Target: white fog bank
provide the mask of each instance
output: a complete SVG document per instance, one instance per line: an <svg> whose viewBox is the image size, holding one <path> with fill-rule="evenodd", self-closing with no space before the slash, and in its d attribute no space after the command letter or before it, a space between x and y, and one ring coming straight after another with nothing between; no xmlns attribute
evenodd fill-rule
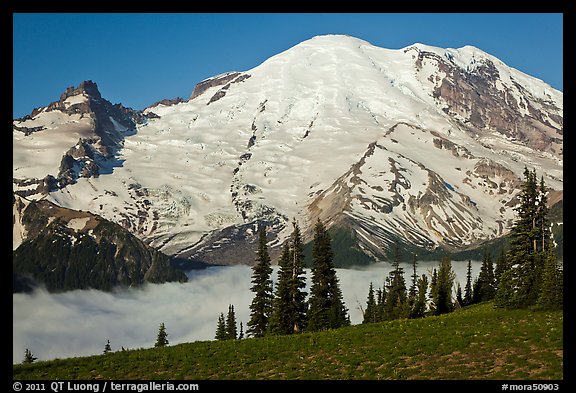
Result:
<svg viewBox="0 0 576 393"><path fill-rule="evenodd" d="M228 267L214 267L188 272L189 282L183 283L149 284L139 289L122 290L110 293L93 290L80 290L57 294L51 294L43 290L37 290L30 294L13 294L13 363L19 363L23 361L25 349L29 350L40 360L101 354L108 339L114 352L123 348L148 348L154 345L160 323L165 323L170 345L187 342L213 339L219 314L227 312L229 303L234 305L238 326L242 320L245 334L253 294L250 290L252 270L249 266L232 266ZM346 306L349 310L352 324L362 323L362 315L359 305L365 307L369 283L373 282L374 288L381 287L392 266L386 263L379 263L366 268L337 270ZM467 261L459 261L451 263L463 290L466 278ZM418 275L429 272L438 266L438 262L418 262ZM411 284L412 265L402 264L407 287ZM477 277L481 262L472 261L472 278ZM276 265L272 277L276 281L277 271ZM308 281L312 275L307 271Z"/></svg>

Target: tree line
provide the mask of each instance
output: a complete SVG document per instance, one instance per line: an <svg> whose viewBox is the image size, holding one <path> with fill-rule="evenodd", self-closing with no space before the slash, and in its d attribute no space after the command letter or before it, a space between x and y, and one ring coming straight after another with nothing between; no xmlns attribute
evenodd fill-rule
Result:
<svg viewBox="0 0 576 393"><path fill-rule="evenodd" d="M426 274L418 277L416 273L416 257L413 255L413 270L411 286L407 290L403 270L399 265L400 258L397 245L392 270L386 278L383 286L375 290L371 281L368 291L366 306L363 312L363 323L375 322L403 318L419 318L429 315L440 315L465 306L485 301L494 300L495 307L512 308L533 307L539 309L561 309L563 305L563 270L557 260L555 246L551 236L547 202L547 188L542 177L538 185L535 170L524 169L524 183L519 195L520 203L515 209L519 215L511 230L509 250L502 250L496 261L495 266L489 250L485 249L478 277L472 283L471 260L468 261L466 283L463 295L459 282L456 287L456 297L452 296L455 275L452 269L449 257L444 257L437 268L430 273L430 285Z"/></svg>
<svg viewBox="0 0 576 393"><path fill-rule="evenodd" d="M252 269L251 290L254 294L250 307L250 319L247 323L247 335L251 337L262 337L266 335L279 335L296 334L306 331L317 331L337 328L350 325L350 319L343 298L333 260L334 256L331 244L331 239L323 223L319 219L314 227L310 295L305 291L306 281L302 235L297 222L293 220L293 231L288 241L284 244L279 262L278 280L273 289L272 268L266 238L266 226L260 227L256 262ZM223 314L221 314L217 327L216 339L231 339L233 335L223 335Z"/></svg>

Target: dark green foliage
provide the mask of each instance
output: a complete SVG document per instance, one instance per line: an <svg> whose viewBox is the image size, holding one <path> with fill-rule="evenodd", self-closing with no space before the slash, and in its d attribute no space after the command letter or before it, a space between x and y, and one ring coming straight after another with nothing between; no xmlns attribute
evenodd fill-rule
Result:
<svg viewBox="0 0 576 393"><path fill-rule="evenodd" d="M157 347L164 347L168 345L169 343L167 336L168 336L166 331L165 324L161 323L159 327L159 329L156 341L154 346Z"/></svg>
<svg viewBox="0 0 576 393"><path fill-rule="evenodd" d="M506 250L503 248L500 253L495 265L494 274L495 287L498 288L502 274L506 268L507 264L506 259Z"/></svg>
<svg viewBox="0 0 576 393"><path fill-rule="evenodd" d="M458 305L458 307L462 307L464 304L461 287L460 283L458 281L457 286L456 297L456 301Z"/></svg>
<svg viewBox="0 0 576 393"><path fill-rule="evenodd" d="M454 306L452 300L452 290L455 274L452 269L451 260L447 257L443 257L439 264L437 275L437 281L435 286L434 313L435 315L439 315L450 312L452 311Z"/></svg>
<svg viewBox="0 0 576 393"><path fill-rule="evenodd" d="M25 354L23 362L25 364L33 363L37 358L33 356L33 355L29 349L25 349Z"/></svg>
<svg viewBox="0 0 576 393"><path fill-rule="evenodd" d="M273 293L271 276L272 272L271 261L268 252L266 241L266 227L262 227L259 234L259 243L256 262L253 268L251 292L254 292L254 297L251 303L250 308L251 312L250 319L247 324L247 335L254 337L260 337L264 336L268 328L268 324L272 309Z"/></svg>
<svg viewBox="0 0 576 393"><path fill-rule="evenodd" d="M138 286L146 282L159 283L169 281L187 281L186 275L181 271L175 269L171 266L169 257L148 247L138 239L117 225L105 220L99 220L91 235L68 228L67 222L57 218L32 238L22 243L13 253L13 272L19 276L29 277L44 284L49 291L63 291L92 288L101 290L110 291L116 286Z"/></svg>
<svg viewBox="0 0 576 393"><path fill-rule="evenodd" d="M215 338L217 340L225 340L227 339L225 318L223 313L220 313L217 324Z"/></svg>
<svg viewBox="0 0 576 393"><path fill-rule="evenodd" d="M226 333L226 339L233 340L237 339L238 336L237 331L237 325L234 307L232 304L230 304L228 310L225 327Z"/></svg>
<svg viewBox="0 0 576 393"><path fill-rule="evenodd" d="M410 315L410 318L421 318L425 316L427 305L427 301L428 279L424 273L417 281L417 296Z"/></svg>
<svg viewBox="0 0 576 393"><path fill-rule="evenodd" d="M241 320L240 325L240 330L238 334L238 338L236 339L240 340L244 338L243 324Z"/></svg>
<svg viewBox="0 0 576 393"><path fill-rule="evenodd" d="M341 327L349 324L349 320L346 307L344 305L340 288L333 261L333 255L330 236L319 219L314 228L314 235L312 255L313 256L312 279L308 313L307 330L312 331L316 331Z"/></svg>
<svg viewBox="0 0 576 393"><path fill-rule="evenodd" d="M103 354L107 354L111 352L112 352L111 346L110 344L110 340L107 340L107 342L104 348L103 353Z"/></svg>
<svg viewBox="0 0 576 393"><path fill-rule="evenodd" d="M538 308L550 310L561 309L563 308L563 270L558 265L556 258L556 254L552 246L549 249L544 268L540 293L536 304Z"/></svg>
<svg viewBox="0 0 576 393"><path fill-rule="evenodd" d="M303 247L300 230L295 220L293 224L294 229L289 242L284 245L282 255L279 263L280 269L278 275L278 281L276 287L276 292L273 304L272 314L269 325L269 329L272 334L292 334L302 332L306 327L306 312L307 310L305 286Z"/></svg>
<svg viewBox="0 0 576 393"><path fill-rule="evenodd" d="M466 281L463 300L463 305L466 306L472 304L473 300L472 278L471 265L471 260L469 260L468 263L467 268L467 272Z"/></svg>
<svg viewBox="0 0 576 393"><path fill-rule="evenodd" d="M384 320L392 320L407 317L409 312L406 305L407 301L407 293L403 270L400 266L400 254L397 244L395 247L395 256L393 264L394 269L390 271L388 278L388 284L386 290L386 296L384 310Z"/></svg>
<svg viewBox="0 0 576 393"><path fill-rule="evenodd" d="M496 284L492 259L491 255L487 249L485 249L481 268L473 289L473 303L478 303L484 301L491 300L495 297L496 291Z"/></svg>
<svg viewBox="0 0 576 393"><path fill-rule="evenodd" d="M551 239L550 224L548 219L547 194L547 188L542 177L538 185L535 170L529 171L525 166L524 175L524 184L519 195L520 203L516 209L518 216L512 228L510 236L510 245L499 281L494 304L499 307L519 308L533 306L543 297L550 299L554 297L548 295L554 291L549 283L557 280L550 278L556 275L550 266L555 264L556 253ZM546 269L550 269L546 274L547 286L545 290L548 294L543 296L545 273ZM554 255L554 263L550 262L550 255ZM550 306L548 300L544 302Z"/></svg>
<svg viewBox="0 0 576 393"><path fill-rule="evenodd" d="M377 317L376 302L374 295L373 284L370 282L367 300L366 307L363 314L363 319L362 323L373 323L379 320Z"/></svg>

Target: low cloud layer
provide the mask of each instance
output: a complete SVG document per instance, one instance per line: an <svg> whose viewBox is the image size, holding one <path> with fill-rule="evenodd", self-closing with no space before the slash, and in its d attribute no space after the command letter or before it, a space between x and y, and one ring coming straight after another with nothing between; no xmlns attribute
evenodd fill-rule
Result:
<svg viewBox="0 0 576 393"><path fill-rule="evenodd" d="M249 307L254 294L250 291L252 270L249 266L215 267L189 272L189 283L150 284L138 289L123 290L110 293L93 290L72 291L59 294L52 294L40 289L30 294L13 294L13 363L19 363L23 361L25 349L29 349L39 360L101 354L108 339L114 352L123 348L153 348L160 323L165 323L170 345L179 343L213 339L219 314L227 312L229 303L234 305L238 323L243 322L245 332L250 312ZM386 262L361 269L337 269L346 307L349 311L352 324L362 323L362 314L359 306L365 307L369 283L373 283L375 288L381 287L391 268ZM453 269L464 290L467 262L453 262ZM418 274L428 273L439 264L435 262L419 262ZM407 287L411 281L412 267L408 263L403 265ZM480 264L473 261L472 268L473 279L478 275ZM274 267L273 280L277 278L277 267ZM312 275L307 271L308 280Z"/></svg>

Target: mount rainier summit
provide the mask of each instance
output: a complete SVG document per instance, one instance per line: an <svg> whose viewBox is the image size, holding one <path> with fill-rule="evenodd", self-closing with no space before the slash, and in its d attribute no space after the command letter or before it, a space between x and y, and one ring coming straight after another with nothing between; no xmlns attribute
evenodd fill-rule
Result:
<svg viewBox="0 0 576 393"><path fill-rule="evenodd" d="M63 208L86 211L117 224L151 247L172 257L211 264L251 264L254 260L256 232L261 225L267 224L269 244L274 254L292 231L292 221L296 219L309 241L313 224L320 218L359 260L380 260L392 252L394 244L422 255L434 252L453 252L473 248L506 235L516 215L514 211L524 168L535 169L550 189L550 206L563 203L563 93L474 47L447 49L418 44L395 50L381 48L347 35L316 36L272 57L251 70L221 74L197 83L188 99L165 100L139 111L106 101L92 80L67 89L55 102L13 122L13 192L19 207L43 200ZM13 249L29 241L30 225L22 211L14 208Z"/></svg>

